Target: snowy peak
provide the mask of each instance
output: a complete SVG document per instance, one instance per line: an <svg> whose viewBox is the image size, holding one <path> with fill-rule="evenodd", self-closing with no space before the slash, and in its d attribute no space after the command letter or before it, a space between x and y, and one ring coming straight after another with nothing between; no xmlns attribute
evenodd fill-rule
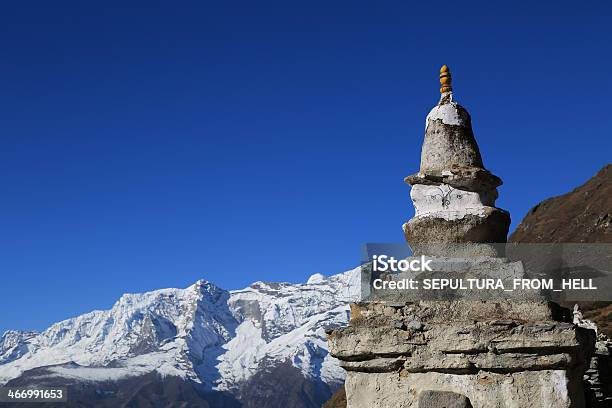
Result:
<svg viewBox="0 0 612 408"><path fill-rule="evenodd" d="M257 327L261 327L263 339L270 341L299 327L305 323L313 316L340 306L357 299L359 293L355 285L359 278L359 268L345 273L333 276L327 279L321 276L313 283L310 278L307 284L274 283L256 282L246 289L231 291L230 306L237 320L241 322L247 319L251 319Z"/></svg>
<svg viewBox="0 0 612 408"><path fill-rule="evenodd" d="M220 390L228 390L262 370L272 361L277 365L288 361L301 371L303 376L316 379L331 386L342 382L344 374L335 360L328 355L325 327L345 325L348 320L348 302L358 300L360 289L360 267L347 272L304 284L257 282L245 289L231 292L229 305L239 325L234 338L224 346L226 352L219 357L220 364L216 365L221 376L215 387Z"/></svg>
<svg viewBox="0 0 612 408"><path fill-rule="evenodd" d="M307 284L315 284L322 283L325 281L325 277L324 275L319 273L314 273L316 274L311 275L307 281Z"/></svg>
<svg viewBox="0 0 612 408"><path fill-rule="evenodd" d="M360 276L358 268L341 274L327 277L317 273L303 284L257 282L244 289L228 292L205 280L200 280L186 289L164 289L138 294L124 294L109 310L92 312L54 324L42 333L9 331L0 338L0 385L20 376L27 370L44 367L49 375L67 376L89 382L125 378L154 372L183 378L201 384L208 390L223 390L238 393L240 385L267 367L290 363L305 377L322 384L334 385L342 381L343 373L334 359L328 355L325 327L346 324L348 317L348 302L358 299Z"/></svg>
<svg viewBox="0 0 612 408"><path fill-rule="evenodd" d="M207 281L199 281L185 289L163 289L140 294L125 294L108 311L95 311L54 324L42 333L31 335L8 333L2 337L2 365L0 369L0 383L20 375L25 370L42 366L62 364L73 362L81 366L98 367L128 363L129 359L157 352L164 357L141 363L142 371L156 370L197 378L190 357L196 360L201 359L205 349L223 344L231 337L236 323L227 306L229 293Z"/></svg>
<svg viewBox="0 0 612 408"><path fill-rule="evenodd" d="M25 354L29 351L28 342L39 334L36 332L30 332L9 330L0 337L0 365L18 358Z"/></svg>

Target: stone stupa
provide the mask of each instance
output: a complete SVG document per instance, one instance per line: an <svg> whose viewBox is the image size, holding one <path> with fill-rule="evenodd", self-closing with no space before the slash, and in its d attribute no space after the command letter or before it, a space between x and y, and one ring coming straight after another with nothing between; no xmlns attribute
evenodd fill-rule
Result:
<svg viewBox="0 0 612 408"><path fill-rule="evenodd" d="M572 323L570 312L537 294L529 297L451 297L438 300L422 298L387 301L364 301L352 304L349 326L329 332L330 352L347 372L345 386L348 408L468 408L511 408L534 407L576 408L584 407L583 373L594 343L593 333ZM412 187L411 196L416 212L414 217L404 225L405 236L414 253L432 256L436 260L437 268L447 276L489 276L524 277L523 264L505 259L495 245L506 242L510 219L509 213L494 206L500 179L485 169L472 129L469 113L454 101L449 70L443 65L440 76L442 98L428 115L419 172L405 179Z"/></svg>
<svg viewBox="0 0 612 408"><path fill-rule="evenodd" d="M440 101L427 116L424 142L422 147L420 169L418 173L405 178L406 183L412 185L411 196L416 214L410 221L404 224L404 232L407 240L415 252L420 252L423 244L427 245L430 256L433 249L430 244L440 244L448 256L449 247L465 248L467 243L474 244L469 246L471 250L476 250L476 254L486 254L490 247L485 243L505 243L510 223L509 213L494 206L498 196L497 187L502 184L502 180L485 169L477 143L474 136L469 113L453 99L450 72L445 64L440 70L441 94Z"/></svg>

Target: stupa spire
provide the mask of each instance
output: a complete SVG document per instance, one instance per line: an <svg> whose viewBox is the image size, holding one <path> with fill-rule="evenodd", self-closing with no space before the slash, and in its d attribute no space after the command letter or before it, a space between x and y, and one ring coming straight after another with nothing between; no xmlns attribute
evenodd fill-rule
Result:
<svg viewBox="0 0 612 408"><path fill-rule="evenodd" d="M441 88L440 89L440 93L443 94L448 92L452 92L452 77L449 69L447 65L443 65L440 69L440 76L439 74Z"/></svg>

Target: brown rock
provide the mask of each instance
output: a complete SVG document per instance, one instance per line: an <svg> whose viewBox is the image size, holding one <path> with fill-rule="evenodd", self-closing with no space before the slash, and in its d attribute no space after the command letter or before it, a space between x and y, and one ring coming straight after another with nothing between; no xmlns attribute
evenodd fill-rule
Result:
<svg viewBox="0 0 612 408"><path fill-rule="evenodd" d="M338 389L328 401L323 404L322 408L346 408L347 405L345 388L343 386Z"/></svg>
<svg viewBox="0 0 612 408"><path fill-rule="evenodd" d="M509 241L519 243L612 243L612 163L604 167L592 178L581 186L566 194L548 199L532 208L510 237Z"/></svg>

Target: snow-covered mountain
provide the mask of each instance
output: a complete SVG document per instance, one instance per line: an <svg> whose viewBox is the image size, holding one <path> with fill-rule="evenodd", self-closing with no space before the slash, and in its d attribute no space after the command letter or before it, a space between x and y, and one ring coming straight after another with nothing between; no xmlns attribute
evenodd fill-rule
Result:
<svg viewBox="0 0 612 408"><path fill-rule="evenodd" d="M276 382L270 376L300 377L302 394L306 383L312 401L296 402L294 395L288 396L294 406L312 406L330 394L343 380L343 372L328 354L325 327L347 324L348 302L358 299L360 276L358 268L329 278L316 274L303 284L257 282L244 289L229 292L203 280L185 289L163 289L141 294L124 294L110 310L92 312L57 323L40 333L8 331L0 339L0 385L48 382L61 383L95 384L96 396L105 389L99 385L128 381L133 384L137 378L167 378L193 384L200 393L220 393L229 395L242 406L252 406L257 397L266 399L266 384L271 387ZM202 406L191 401L187 406ZM108 395L122 391L116 389Z"/></svg>

